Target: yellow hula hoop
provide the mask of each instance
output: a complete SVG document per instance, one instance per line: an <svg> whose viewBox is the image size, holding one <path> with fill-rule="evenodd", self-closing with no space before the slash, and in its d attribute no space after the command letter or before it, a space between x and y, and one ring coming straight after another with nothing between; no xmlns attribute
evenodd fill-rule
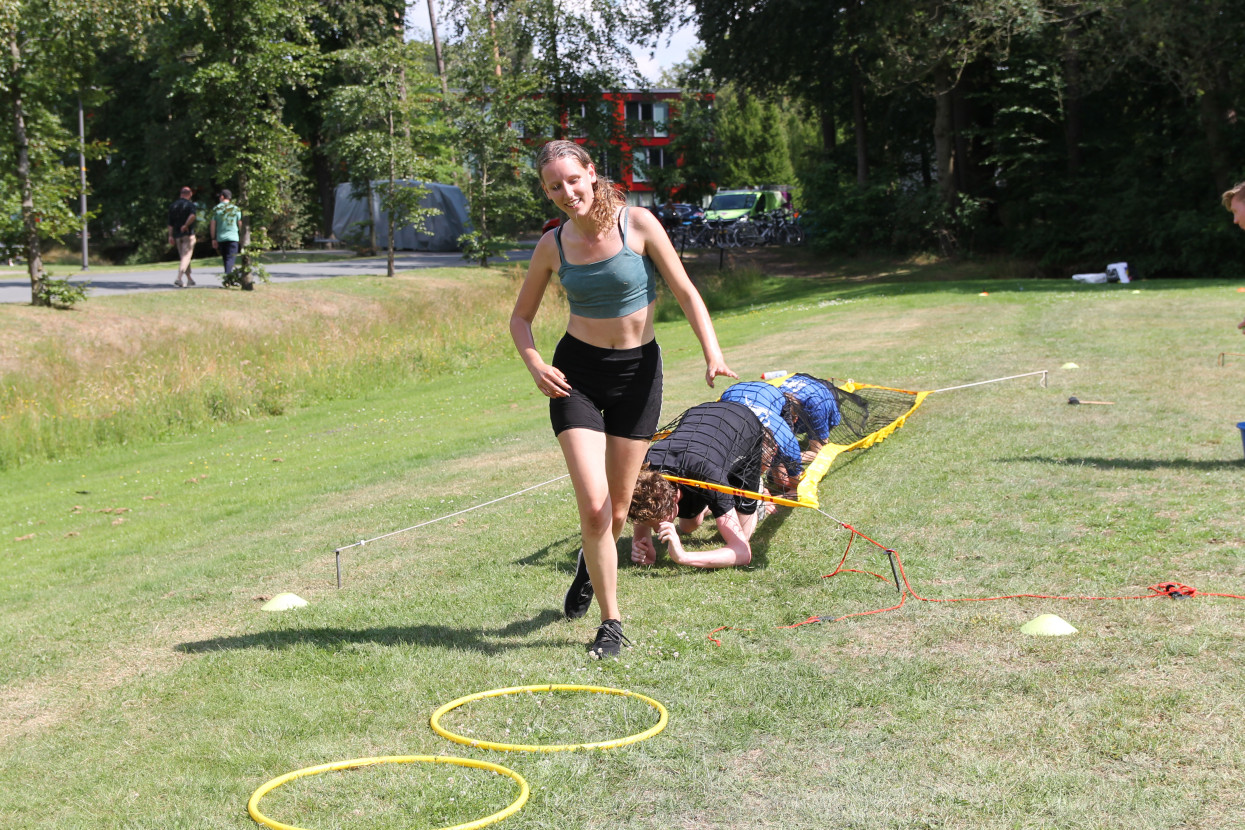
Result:
<svg viewBox="0 0 1245 830"><path fill-rule="evenodd" d="M517 799L505 809L484 818L446 828L443 830L475 830L503 820L523 807L530 794L529 785L518 773L493 763L449 756L433 756L414 755L410 756L390 756L366 758L330 763L294 771L270 780L255 791L248 802L248 813L255 822L275 830L305 830L270 819L259 810L259 802L269 792L284 784L299 778L331 771L344 770L389 763L441 763L487 770L509 777L520 785L520 793Z"/></svg>
<svg viewBox="0 0 1245 830"><path fill-rule="evenodd" d="M454 742L468 746L510 752L547 752L570 751L582 749L611 749L645 740L663 731L668 721L668 713L662 704L646 696L632 691L598 686L550 684L506 688L472 694L447 703L436 710L430 718L431 728L438 734ZM535 745L509 744L468 738L449 731L440 725L440 718L446 713L467 703L487 698L529 692L550 692L555 691L583 691L610 694L638 699L659 712L659 719L656 725L642 732L622 738L602 742L558 745Z"/></svg>

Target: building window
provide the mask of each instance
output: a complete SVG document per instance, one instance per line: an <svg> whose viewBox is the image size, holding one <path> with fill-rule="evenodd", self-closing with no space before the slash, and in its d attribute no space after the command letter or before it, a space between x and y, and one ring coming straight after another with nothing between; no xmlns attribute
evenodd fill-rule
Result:
<svg viewBox="0 0 1245 830"><path fill-rule="evenodd" d="M635 150L633 156L633 163L632 178L634 182L648 182L650 178L650 171L667 167L667 157L664 147L642 147ZM669 156L671 163L674 161L673 156Z"/></svg>
<svg viewBox="0 0 1245 830"><path fill-rule="evenodd" d="M629 134L635 136L643 136L667 137L668 133L669 105L665 102L653 102L633 101L625 103L625 117Z"/></svg>

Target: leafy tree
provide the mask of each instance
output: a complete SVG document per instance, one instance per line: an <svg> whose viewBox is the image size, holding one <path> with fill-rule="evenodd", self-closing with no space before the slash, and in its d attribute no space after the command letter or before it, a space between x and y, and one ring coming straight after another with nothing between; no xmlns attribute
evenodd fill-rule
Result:
<svg viewBox="0 0 1245 830"><path fill-rule="evenodd" d="M669 189L669 196L683 202L700 203L715 192L722 168L722 149L718 134L718 114L713 90L716 85L701 63L702 50L696 49L689 54L688 61L676 64L664 72L659 82L663 87L682 89L682 97L672 110L669 148L679 160L678 166L663 168L653 182Z"/></svg>
<svg viewBox="0 0 1245 830"><path fill-rule="evenodd" d="M1198 122L1203 132L1210 165L1211 184L1215 191L1225 190L1243 167L1233 159L1230 133L1238 131L1234 91L1239 94L1245 79L1245 72L1240 65L1240 47L1245 34L1245 4L1232 0L1136 0L1123 4L1116 16L1122 53L1157 70L1162 78L1194 105Z"/></svg>
<svg viewBox="0 0 1245 830"><path fill-rule="evenodd" d="M145 0L0 0L0 40L4 46L0 59L0 95L7 124L0 152L0 176L7 196L0 203L5 218L0 226L6 242L24 250L34 305L50 305L47 277L42 264L41 241L59 237L77 223L65 197L77 194L76 175L62 164L59 158L74 140L58 116L58 106L80 91L92 60L102 44L137 38L156 15L171 3Z"/></svg>
<svg viewBox="0 0 1245 830"><path fill-rule="evenodd" d="M310 211L316 215L319 233L325 237L331 236L336 186L341 179L341 173L328 149L329 138L323 122L324 111L317 94L317 89L332 90L341 85L354 85L356 77L344 75L348 65L330 59L325 61L316 86L292 89L287 96L285 117L308 149L304 159L306 177L313 182L315 201ZM315 44L323 56L330 58L343 50L372 47L402 37L407 4L405 0L327 0L320 4L319 14L311 18L309 23ZM423 44L411 43L410 48L416 51L423 49Z"/></svg>
<svg viewBox="0 0 1245 830"><path fill-rule="evenodd" d="M473 14L483 15L485 30L473 28L472 32L488 31L487 43L493 46L494 74L500 76L504 68L527 73L552 104L549 134L554 138L581 137L601 168L615 177L623 162L616 149L623 132L611 109L601 107L601 93L640 81L631 44L653 43L669 27L677 12L677 4L661 0L639 0L624 3L617 0L449 0L446 7L461 39Z"/></svg>
<svg viewBox="0 0 1245 830"><path fill-rule="evenodd" d="M344 50L336 54L343 77L353 82L335 87L325 102L325 131L330 137L329 154L348 172L355 198L366 198L370 207L374 192L388 219L386 250L388 276L394 276L395 229L411 224L419 226L436 210L419 207L429 188L417 185L437 178L427 149L440 144L436 117L440 108L434 89L435 79L422 69L422 60L416 47L395 37L378 45Z"/></svg>
<svg viewBox="0 0 1245 830"><path fill-rule="evenodd" d="M788 92L795 92L818 108L821 118L825 147L835 144L833 113L837 79L845 74L838 51L842 40L842 4L809 0L689 0L701 43L705 44L702 61L721 81L734 81L738 86L772 97Z"/></svg>
<svg viewBox="0 0 1245 830"><path fill-rule="evenodd" d="M538 77L508 67L498 74L497 56L501 53L500 43L515 36L510 30L514 23L491 18L486 5L470 8L460 6L466 37L456 52L451 71L451 84L457 91L449 109L458 148L468 172L466 190L474 230L460 239L465 256L485 265L513 241L514 233L539 215L540 206L535 196L540 186L530 162L531 151L522 141L521 130L528 129L549 122L548 102L539 95Z"/></svg>
<svg viewBox="0 0 1245 830"><path fill-rule="evenodd" d="M300 233L305 219L300 187L303 148L298 136L283 117L287 97L294 89L314 87L323 62L310 25L319 13L319 5L311 0L202 0L203 4L176 33L182 54L194 57L179 68L168 67L170 73L180 71L175 87L187 97L189 116L198 126L198 134L215 166L215 182L222 187L231 182L247 224L236 278L244 282L266 275L255 257L274 245L273 231L284 226L292 236Z"/></svg>
<svg viewBox="0 0 1245 830"><path fill-rule="evenodd" d="M723 163L720 184L725 187L735 187L765 184L789 183L793 176L788 146L782 120L774 103L760 100L746 91L732 88L721 91L718 97L718 127L722 148Z"/></svg>

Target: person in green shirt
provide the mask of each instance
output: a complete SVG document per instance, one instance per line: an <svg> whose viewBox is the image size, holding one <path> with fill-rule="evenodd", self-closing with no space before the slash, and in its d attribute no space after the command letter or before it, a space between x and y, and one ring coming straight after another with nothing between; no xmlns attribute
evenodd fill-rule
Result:
<svg viewBox="0 0 1245 830"><path fill-rule="evenodd" d="M221 254L226 278L232 273L236 256L239 250L242 215L240 209L232 203L232 192L224 188L219 195L219 203L212 213L209 227L213 247ZM242 282L242 290L253 290L253 282L248 275Z"/></svg>

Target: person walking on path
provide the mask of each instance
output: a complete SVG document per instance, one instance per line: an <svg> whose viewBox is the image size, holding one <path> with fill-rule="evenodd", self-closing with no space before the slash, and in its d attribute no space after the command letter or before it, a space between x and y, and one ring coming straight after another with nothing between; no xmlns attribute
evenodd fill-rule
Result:
<svg viewBox="0 0 1245 830"><path fill-rule="evenodd" d="M727 367L705 304L689 278L661 223L647 209L627 207L616 185L598 173L586 151L573 141L555 140L542 147L535 164L545 194L567 217L557 229L544 233L534 251L510 320L510 334L539 391L549 399L550 418L574 487L582 537L575 576L562 604L565 616L573 620L586 614L595 593L602 620L588 654L596 658L617 656L625 642L617 597L617 541L626 522L633 489L651 437L658 427L662 397L662 362L654 331L657 273L665 280L699 340L706 364L705 380L711 388L716 376L738 377ZM565 333L554 352L552 363L546 363L536 346L532 326L554 272L558 274L571 308Z"/></svg>
<svg viewBox="0 0 1245 830"><path fill-rule="evenodd" d="M193 192L190 187L185 186L180 189L179 198L172 203L168 212L168 243L176 249L179 259L178 273L174 285L179 288L196 285L191 272L193 255L196 238L194 230L197 217L197 208L192 200Z"/></svg>
<svg viewBox="0 0 1245 830"><path fill-rule="evenodd" d="M224 272L223 284L228 285L233 284L232 274L236 257L240 246L240 235L242 216L240 209L232 203L232 192L224 188L219 194L219 203L211 214L210 231L213 246L222 256ZM241 285L243 290L253 290L254 282L248 273L242 278Z"/></svg>

